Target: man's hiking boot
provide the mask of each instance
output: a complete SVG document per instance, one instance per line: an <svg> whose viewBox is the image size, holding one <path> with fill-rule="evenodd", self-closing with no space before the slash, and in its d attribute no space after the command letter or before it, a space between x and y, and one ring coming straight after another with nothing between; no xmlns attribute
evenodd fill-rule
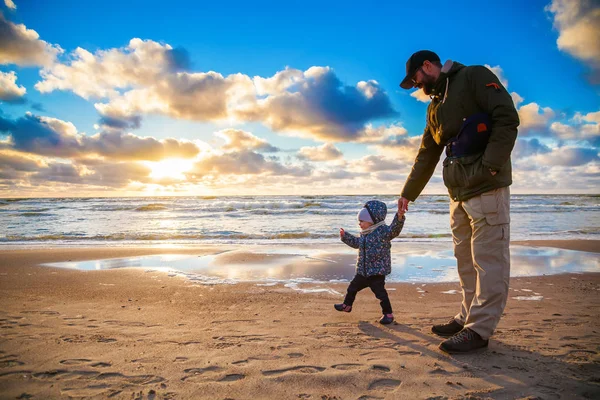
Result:
<svg viewBox="0 0 600 400"><path fill-rule="evenodd" d="M459 324L453 317L448 323L444 324L434 325L431 330L435 334L439 336L446 337L450 337L461 331L463 329L463 325Z"/></svg>
<svg viewBox="0 0 600 400"><path fill-rule="evenodd" d="M489 341L484 339L476 332L468 328L461 331L450 338L442 342L438 347L444 352L452 354L473 352L474 351L487 348Z"/></svg>

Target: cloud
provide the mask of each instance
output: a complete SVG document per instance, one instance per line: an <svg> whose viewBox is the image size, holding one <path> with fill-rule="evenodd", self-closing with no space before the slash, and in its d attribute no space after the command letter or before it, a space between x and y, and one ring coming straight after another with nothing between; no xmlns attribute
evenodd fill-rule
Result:
<svg viewBox="0 0 600 400"><path fill-rule="evenodd" d="M125 133L118 131L109 131L96 134L89 137L85 136L82 140L84 152L121 160L141 160L156 161L168 158L194 158L200 151L197 145L188 141L171 138L159 140L152 137L142 137L129 133Z"/></svg>
<svg viewBox="0 0 600 400"><path fill-rule="evenodd" d="M236 151L222 154L214 153L207 156L195 164L191 170L186 173L187 178L192 181L200 179L209 175L259 175L263 174L268 175L279 175L302 176L310 175L312 169L305 167L301 167L287 166L275 161L267 159L264 155L251 151L246 150L244 151Z"/></svg>
<svg viewBox="0 0 600 400"><path fill-rule="evenodd" d="M197 155L200 151L197 145L192 142L170 138L159 140L149 137L142 137L119 131L106 131L90 136L79 133L72 123L53 118L36 116L29 113L16 120L12 120L0 117L0 133L5 132L9 137L9 147L18 151L56 157L63 157L72 158L76 157L97 156L120 160L143 160L156 161L165 158L191 158Z"/></svg>
<svg viewBox="0 0 600 400"><path fill-rule="evenodd" d="M235 150L233 151L242 150L251 150L269 152L275 152L280 150L278 148L271 145L265 140L258 137L249 132L236 129L225 129L215 133L215 135L225 140L225 144L221 148L226 151Z"/></svg>
<svg viewBox="0 0 600 400"><path fill-rule="evenodd" d="M554 118L555 114L551 108L547 107L542 108L536 103L533 102L522 106L518 109L518 113L520 121L519 132L525 133L529 131L542 129L546 127L551 119Z"/></svg>
<svg viewBox="0 0 600 400"><path fill-rule="evenodd" d="M570 147L554 148L551 152L535 156L535 161L541 165L552 166L580 166L592 162L596 162L600 159L598 156L598 150L594 148Z"/></svg>
<svg viewBox="0 0 600 400"><path fill-rule="evenodd" d="M486 67L494 73L500 81L502 85L506 88L508 87L508 81L504 75L503 69L499 66L497 66L493 67L487 64L483 65Z"/></svg>
<svg viewBox="0 0 600 400"><path fill-rule="evenodd" d="M0 11L0 64L15 64L23 66L45 66L50 65L63 50L58 46L54 46L40 39L36 31L27 28L22 24L15 24L7 20Z"/></svg>
<svg viewBox="0 0 600 400"><path fill-rule="evenodd" d="M133 182L149 182L150 168L138 163L116 162L106 162L99 160L89 160L82 163L69 163L57 162L51 163L46 167L34 173L29 178L32 182L40 184L47 184L50 182L58 182L81 185L102 187L121 188L126 186Z"/></svg>
<svg viewBox="0 0 600 400"><path fill-rule="evenodd" d="M425 103L429 103L431 101L431 97L430 96L425 94L422 89L419 89L414 91L409 95L412 97L416 99L421 102Z"/></svg>
<svg viewBox="0 0 600 400"><path fill-rule="evenodd" d="M66 63L57 62L42 70L40 74L43 80L34 85L36 89L43 93L47 93L56 90L69 90L86 99L95 98L107 98L119 96L120 90L135 86L148 86L154 83L158 86L165 85L161 80L171 74L177 75L183 64L188 63L179 59L186 58L176 54L188 54L182 49L174 50L171 46L162 44L149 40L133 38L126 47L106 50L99 50L94 54L82 48L75 49L70 55Z"/></svg>
<svg viewBox="0 0 600 400"><path fill-rule="evenodd" d="M25 101L23 97L26 92L26 88L22 86L18 86L16 83L17 77L14 71L4 73L0 71L0 100L9 103L22 103Z"/></svg>
<svg viewBox="0 0 600 400"><path fill-rule="evenodd" d="M16 10L18 8L12 0L4 0L6 7L12 10Z"/></svg>
<svg viewBox="0 0 600 400"><path fill-rule="evenodd" d="M516 142L512 154L512 159L520 159L539 154L544 154L548 153L552 151L552 149L535 138L527 140L519 138Z"/></svg>
<svg viewBox="0 0 600 400"><path fill-rule="evenodd" d="M516 108L517 107L524 101L524 98L520 96L517 92L511 92L510 94Z"/></svg>
<svg viewBox="0 0 600 400"><path fill-rule="evenodd" d="M356 168L362 171L367 172L374 172L383 171L398 170L404 165L396 160L388 158L383 156L369 155L364 157L363 157L353 164Z"/></svg>
<svg viewBox="0 0 600 400"><path fill-rule="evenodd" d="M389 98L376 81L362 81L353 86L343 85L330 67L311 67L303 73L303 77L287 88L288 90L267 97L258 101L257 106L248 116L254 120L261 121L274 130L325 141L350 141L359 140L364 127L369 121L397 115L391 104Z"/></svg>
<svg viewBox="0 0 600 400"><path fill-rule="evenodd" d="M302 147L298 152L297 157L302 160L317 161L315 162L326 161L330 161L342 158L343 157L343 153L331 143L326 143L321 146L313 147Z"/></svg>
<svg viewBox="0 0 600 400"><path fill-rule="evenodd" d="M26 156L21 154L12 152L0 151L0 171L13 170L18 171L29 172L36 171L44 165L40 161Z"/></svg>
<svg viewBox="0 0 600 400"><path fill-rule="evenodd" d="M588 141L591 145L600 146L600 111L597 112L591 112L585 115L578 112L567 124L560 122L553 122L550 126L550 130L554 135L557 138L561 140Z"/></svg>
<svg viewBox="0 0 600 400"><path fill-rule="evenodd" d="M559 49L568 53L582 61L590 68L591 72L589 76L590 81L594 84L600 84L600 39L600 4L595 0L553 0L551 4L545 8L554 15L554 26L559 32L557 43Z"/></svg>
<svg viewBox="0 0 600 400"><path fill-rule="evenodd" d="M173 50L170 45L133 38L126 47L98 51L93 53L81 48L74 50L66 63L56 63L41 72L42 80L34 87L43 93L59 90L70 90L84 98L108 99L94 105L102 117L101 124L130 126L130 121L147 114L159 114L173 118L201 121L260 122L277 131L325 141L350 141L358 139L368 122L397 115L389 98L376 81L361 81L353 86L344 85L330 67L312 67L304 71L288 68L266 78L235 74L224 76L216 72L190 72L188 59L184 49Z"/></svg>

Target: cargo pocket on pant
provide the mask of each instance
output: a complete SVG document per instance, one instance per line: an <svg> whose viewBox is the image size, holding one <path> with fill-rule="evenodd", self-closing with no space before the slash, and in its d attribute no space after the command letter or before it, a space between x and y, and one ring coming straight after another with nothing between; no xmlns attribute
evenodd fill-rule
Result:
<svg viewBox="0 0 600 400"><path fill-rule="evenodd" d="M509 215L504 205L500 203L503 201L502 197L498 195L498 190L492 190L481 195L481 204L482 212L484 215L488 224L491 225L501 225L509 223Z"/></svg>

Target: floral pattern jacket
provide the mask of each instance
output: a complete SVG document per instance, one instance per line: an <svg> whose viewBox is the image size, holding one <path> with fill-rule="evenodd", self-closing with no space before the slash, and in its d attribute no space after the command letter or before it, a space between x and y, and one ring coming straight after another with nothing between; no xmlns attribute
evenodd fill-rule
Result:
<svg viewBox="0 0 600 400"><path fill-rule="evenodd" d="M391 273L391 240L399 235L403 227L405 220L405 215L399 220L397 212L390 226L383 224L370 233L357 237L344 231L344 235L341 239L344 243L351 247L359 250L356 268L356 273L366 277L377 275L387 275ZM366 203L365 207L369 211L374 223L384 221L387 214L387 207L384 202L373 200Z"/></svg>

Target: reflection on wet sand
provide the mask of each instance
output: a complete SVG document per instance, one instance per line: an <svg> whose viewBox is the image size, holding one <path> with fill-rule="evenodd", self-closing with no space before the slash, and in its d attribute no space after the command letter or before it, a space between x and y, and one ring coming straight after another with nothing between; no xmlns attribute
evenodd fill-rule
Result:
<svg viewBox="0 0 600 400"><path fill-rule="evenodd" d="M240 281L319 281L323 282L351 280L355 273L356 251L345 247L322 249L279 247L275 246L266 248L242 248L238 250L214 253L209 255L197 256L168 254L126 258L47 264L48 266L69 268L83 270L100 270L118 268L142 268L180 273L190 278L210 277L212 284L217 279ZM521 246L511 246L511 277L548 275L563 273L586 272L600 272L600 254L551 248L536 248ZM387 279L391 282L449 282L458 281L456 265L452 250L438 244L429 246L425 244L416 248L393 251L392 264L392 273Z"/></svg>

